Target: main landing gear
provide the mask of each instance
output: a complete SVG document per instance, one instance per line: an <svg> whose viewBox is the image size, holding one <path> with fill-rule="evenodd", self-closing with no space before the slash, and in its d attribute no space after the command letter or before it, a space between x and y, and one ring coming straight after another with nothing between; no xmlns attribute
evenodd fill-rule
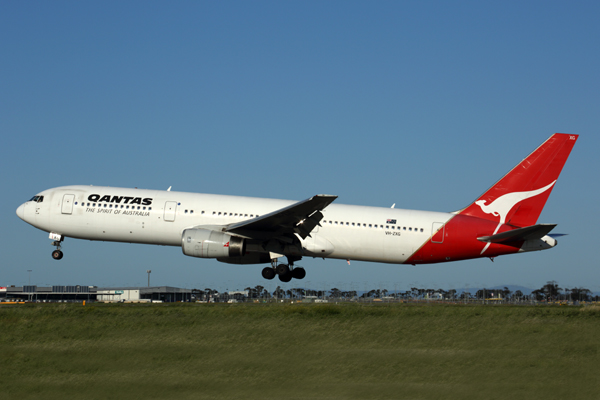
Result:
<svg viewBox="0 0 600 400"><path fill-rule="evenodd" d="M262 270L262 274L263 278L270 280L274 278L277 274L280 281L285 282L290 282L292 278L297 279L303 279L306 275L306 271L301 267L293 268L293 262L290 261L289 264L277 264L277 259L273 259L271 262L272 266L270 267L266 267Z"/></svg>
<svg viewBox="0 0 600 400"><path fill-rule="evenodd" d="M56 246L56 251L55 249L52 253L52 258L56 260L59 260L63 258L63 253L61 250L61 246L62 238L61 240L57 240L52 243L53 246Z"/></svg>

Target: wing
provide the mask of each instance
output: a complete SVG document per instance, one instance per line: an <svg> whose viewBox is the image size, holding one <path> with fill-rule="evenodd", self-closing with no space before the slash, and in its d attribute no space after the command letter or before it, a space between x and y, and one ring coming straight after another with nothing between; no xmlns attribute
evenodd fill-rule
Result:
<svg viewBox="0 0 600 400"><path fill-rule="evenodd" d="M338 196L326 195L316 195L308 199L301 201L259 217L232 224L225 227L225 231L234 234L255 239L268 239L273 238L292 243L295 232L304 239L309 236L311 231L317 226L323 217L322 210L335 200Z"/></svg>

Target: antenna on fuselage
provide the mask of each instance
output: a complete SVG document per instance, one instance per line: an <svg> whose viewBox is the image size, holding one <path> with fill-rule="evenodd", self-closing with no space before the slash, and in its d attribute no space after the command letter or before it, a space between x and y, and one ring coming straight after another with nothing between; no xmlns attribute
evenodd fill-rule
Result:
<svg viewBox="0 0 600 400"><path fill-rule="evenodd" d="M395 208L395 203L390 207L393 209Z"/></svg>
<svg viewBox="0 0 600 400"><path fill-rule="evenodd" d="M170 187L166 190L169 191L170 191L172 187L173 186L168 186Z"/></svg>

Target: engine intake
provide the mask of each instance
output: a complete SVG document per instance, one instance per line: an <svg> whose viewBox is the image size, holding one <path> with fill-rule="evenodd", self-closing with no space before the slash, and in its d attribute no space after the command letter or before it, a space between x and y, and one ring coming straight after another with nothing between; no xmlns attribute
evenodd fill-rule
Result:
<svg viewBox="0 0 600 400"><path fill-rule="evenodd" d="M244 239L221 232L204 229L186 229L182 235L182 249L184 254L188 256L203 258L238 257L245 255L245 248L246 244Z"/></svg>

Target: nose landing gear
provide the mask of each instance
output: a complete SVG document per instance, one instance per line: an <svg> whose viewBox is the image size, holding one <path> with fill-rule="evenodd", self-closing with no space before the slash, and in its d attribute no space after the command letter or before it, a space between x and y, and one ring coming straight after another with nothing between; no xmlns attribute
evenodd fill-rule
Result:
<svg viewBox="0 0 600 400"><path fill-rule="evenodd" d="M62 259L63 255L63 252L60 250L56 250L52 252L52 258L56 260L58 260Z"/></svg>
<svg viewBox="0 0 600 400"><path fill-rule="evenodd" d="M63 258L63 253L61 250L61 242L64 240L61 236L60 240L57 240L53 241L52 245L56 247L56 251L55 249L52 253L52 258L56 260L59 260Z"/></svg>

